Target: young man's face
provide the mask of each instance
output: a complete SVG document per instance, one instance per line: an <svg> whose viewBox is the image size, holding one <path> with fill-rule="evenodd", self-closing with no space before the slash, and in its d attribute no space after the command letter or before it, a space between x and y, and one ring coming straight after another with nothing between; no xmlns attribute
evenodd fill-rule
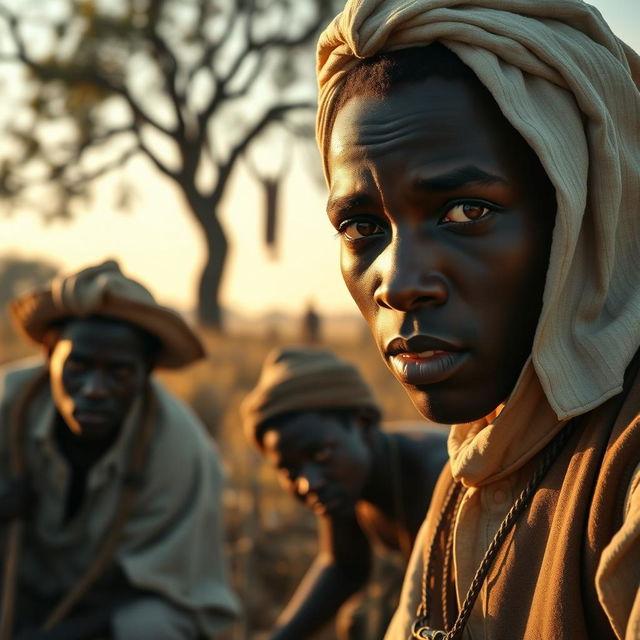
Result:
<svg viewBox="0 0 640 640"><path fill-rule="evenodd" d="M350 99L336 116L328 157L330 177L329 218L342 237L341 266L344 280L369 325L385 361L425 417L443 423L463 422L485 416L508 397L530 352L541 305L555 212L554 190L534 154L507 122L484 90L466 80L433 78L420 83L399 86L382 100L359 96Z"/></svg>
<svg viewBox="0 0 640 640"><path fill-rule="evenodd" d="M118 431L136 397L143 389L148 376L148 369L142 335L131 326L111 321L91 320L73 320L66 325L50 356L49 366L52 394L58 412L69 428L78 435L91 439L109 438Z"/></svg>
<svg viewBox="0 0 640 640"><path fill-rule="evenodd" d="M262 440L265 456L278 471L283 485L317 514L338 514L350 510L361 497L371 465L371 453L361 426L355 418L347 424L346 420L336 415L324 413L306 412L287 417L264 433Z"/></svg>

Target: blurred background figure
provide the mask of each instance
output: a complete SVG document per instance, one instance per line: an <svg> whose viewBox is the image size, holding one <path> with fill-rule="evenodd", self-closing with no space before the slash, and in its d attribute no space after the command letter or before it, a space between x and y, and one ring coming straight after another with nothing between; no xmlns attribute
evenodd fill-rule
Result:
<svg viewBox="0 0 640 640"><path fill-rule="evenodd" d="M302 342L311 345L321 343L321 318L314 304L311 300L307 304L307 306L303 316L302 329Z"/></svg>
<svg viewBox="0 0 640 640"><path fill-rule="evenodd" d="M403 573L402 564L382 578L375 603L353 595L363 588L370 576L372 567L372 544L400 551L406 560L429 503L429 498L447 456L446 433L443 429L421 425L389 432L380 428L381 412L370 388L353 365L321 348L300 347L274 350L266 359L257 385L242 404L245 431L249 439L277 471L285 488L317 515L319 536L318 555L277 623L271 638L279 640L300 640L310 637L339 613L337 631L340 638L370 640L382 637L396 604Z"/></svg>
<svg viewBox="0 0 640 640"><path fill-rule="evenodd" d="M222 476L219 458L198 419L150 375L155 367L180 368L205 356L201 341L175 312L159 305L142 285L124 276L115 262L110 261L52 281L50 285L14 300L10 310L19 329L45 350L46 363L19 363L3 370L0 381L0 527L6 539L2 601L2 640L36 640L110 638L114 640L180 640L210 638L233 621L240 609L227 580L223 550L221 506Z"/></svg>

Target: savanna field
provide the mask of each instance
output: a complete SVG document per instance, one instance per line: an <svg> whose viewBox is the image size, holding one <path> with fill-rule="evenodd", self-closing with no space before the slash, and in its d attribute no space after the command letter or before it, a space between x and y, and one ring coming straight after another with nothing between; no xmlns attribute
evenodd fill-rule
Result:
<svg viewBox="0 0 640 640"><path fill-rule="evenodd" d="M245 609L245 618L220 638L224 640L265 640L267 632L314 558L316 551L316 533L315 518L281 489L273 472L246 443L240 420L239 406L243 398L256 382L264 358L272 348L301 342L298 323L294 325L253 331L244 335L235 334L231 326L225 336L205 331L201 333L207 346L208 359L178 372L158 372L157 376L176 395L188 403L200 417L215 440L224 462L227 478L224 500L227 552L233 583ZM357 365L374 390L387 420L420 421L420 417L382 362L378 352L364 327L356 326L355 330L325 332L326 337L321 344ZM39 354L16 335L7 321L0 323L0 364ZM384 571L388 563L395 564L401 560L388 552L378 557L374 571ZM330 624L325 632L316 636L321 640L330 640L336 636ZM365 597L381 598L372 586Z"/></svg>

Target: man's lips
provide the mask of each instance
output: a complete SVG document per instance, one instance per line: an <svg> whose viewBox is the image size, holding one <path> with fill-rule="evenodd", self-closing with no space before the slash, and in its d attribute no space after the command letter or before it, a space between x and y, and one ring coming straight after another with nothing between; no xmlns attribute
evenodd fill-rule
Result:
<svg viewBox="0 0 640 640"><path fill-rule="evenodd" d="M415 386L427 385L442 382L457 372L466 360L468 353L457 343L429 336L416 335L409 338L398 337L389 342L385 351L392 370L398 379L404 384Z"/></svg>
<svg viewBox="0 0 640 640"><path fill-rule="evenodd" d="M111 421L111 415L109 412L83 409L74 412L74 417L79 423L83 424L100 425L105 424Z"/></svg>

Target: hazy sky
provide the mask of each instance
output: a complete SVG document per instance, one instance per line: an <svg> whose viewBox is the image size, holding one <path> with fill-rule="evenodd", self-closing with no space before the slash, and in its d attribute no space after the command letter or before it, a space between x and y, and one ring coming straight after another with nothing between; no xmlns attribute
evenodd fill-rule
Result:
<svg viewBox="0 0 640 640"><path fill-rule="evenodd" d="M92 209L72 223L59 223L43 226L35 215L26 215L0 220L0 256L14 251L25 255L47 257L68 271L110 256L118 258L126 271L147 283L161 301L187 309L193 307L197 275L202 264L203 248L198 232L181 203L179 193L140 159L128 164L128 175L136 176L137 196L132 212L125 215L112 210L112 194L118 183L117 179L105 177L100 186L100 195ZM223 291L224 304L255 313L273 309L300 310L311 298L321 311L330 313L356 310L339 275L338 261L339 243L324 214L324 192L299 169L288 178L281 221L279 261L271 261L262 244L263 222L260 196L244 172L239 170L224 202L222 219L231 241L231 248ZM598 0L590 2L601 11L616 34L640 52L640 0Z"/></svg>

